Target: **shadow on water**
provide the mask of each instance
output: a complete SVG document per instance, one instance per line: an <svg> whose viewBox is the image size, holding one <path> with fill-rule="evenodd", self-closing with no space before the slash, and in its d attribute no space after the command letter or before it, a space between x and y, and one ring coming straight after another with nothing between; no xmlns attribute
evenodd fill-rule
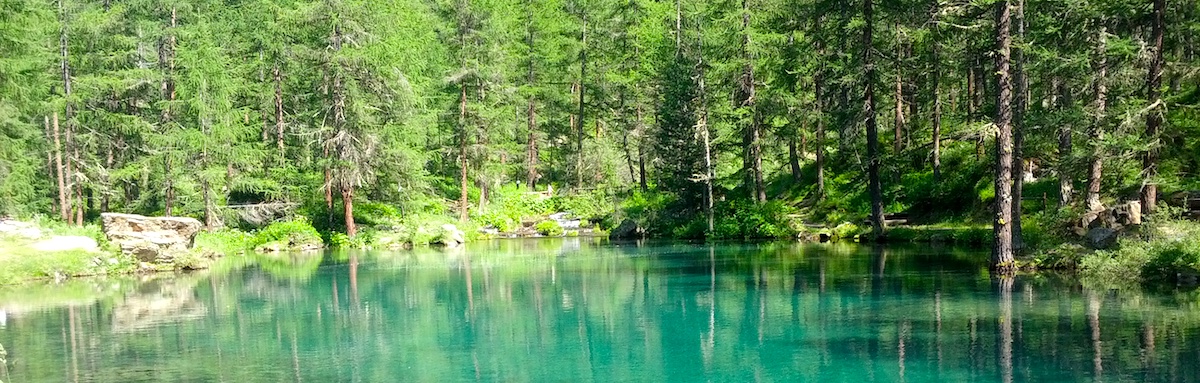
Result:
<svg viewBox="0 0 1200 383"><path fill-rule="evenodd" d="M987 273L985 251L915 246L862 247L848 244L616 242L587 238L487 241L460 248L385 252L361 251L268 255L226 259L210 270L190 274L71 281L61 285L34 285L0 288L0 344L10 347L3 381L502 381L731 381L792 380L841 382L956 381L1006 382L1087 380L1161 382L1200 381L1200 345L1189 340L1200 334L1200 316L1195 297L1081 286L1076 281L1050 274L998 278Z"/></svg>

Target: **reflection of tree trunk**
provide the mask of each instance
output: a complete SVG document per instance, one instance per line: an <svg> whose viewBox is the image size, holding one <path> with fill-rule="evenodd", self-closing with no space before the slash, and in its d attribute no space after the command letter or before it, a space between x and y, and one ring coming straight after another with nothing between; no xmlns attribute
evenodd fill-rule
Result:
<svg viewBox="0 0 1200 383"><path fill-rule="evenodd" d="M942 329L942 312L941 293L939 291L935 293L934 300L935 332L935 341L937 364L939 377L943 371L943 352Z"/></svg>
<svg viewBox="0 0 1200 383"><path fill-rule="evenodd" d="M1153 318L1148 317L1144 319L1142 331L1142 368L1149 372L1150 377L1154 375L1154 371L1156 354L1155 330L1153 322Z"/></svg>
<svg viewBox="0 0 1200 383"><path fill-rule="evenodd" d="M1013 383L1013 309L1012 294L1014 279L1012 276L1000 276L999 285L999 333L1000 338L999 343L999 356L1002 379L1004 383Z"/></svg>
<svg viewBox="0 0 1200 383"><path fill-rule="evenodd" d="M79 346L78 335L76 331L77 323L76 307L69 307L68 309L70 345L71 361L71 370L72 382L79 382L79 373L78 360Z"/></svg>
<svg viewBox="0 0 1200 383"><path fill-rule="evenodd" d="M1088 313L1088 321L1091 332L1091 338L1093 349L1093 378L1097 381L1101 381L1103 370L1102 358L1103 352L1103 345L1101 337L1100 319L1099 315L1101 308L1101 300L1098 294L1090 291L1087 293L1088 299L1087 305Z"/></svg>
<svg viewBox="0 0 1200 383"><path fill-rule="evenodd" d="M358 274L358 269L359 263L357 255L351 255L349 261L349 271L350 291L352 304L356 307L358 307L360 301L359 299L357 278Z"/></svg>
<svg viewBox="0 0 1200 383"><path fill-rule="evenodd" d="M294 328L291 335L291 355L293 372L295 380L298 383L302 381L300 373L299 359L298 355L297 338L296 331Z"/></svg>

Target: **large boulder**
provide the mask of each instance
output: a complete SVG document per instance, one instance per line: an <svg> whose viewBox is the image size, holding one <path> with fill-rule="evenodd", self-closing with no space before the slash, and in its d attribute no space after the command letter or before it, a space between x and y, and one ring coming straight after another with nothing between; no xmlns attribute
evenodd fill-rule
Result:
<svg viewBox="0 0 1200 383"><path fill-rule="evenodd" d="M452 224L445 224L441 226L441 232L437 239L435 238L434 242L440 244L450 247L456 247L466 242L465 237L465 233Z"/></svg>
<svg viewBox="0 0 1200 383"><path fill-rule="evenodd" d="M635 239L642 238L645 234L645 230L635 221L631 219L626 219L614 229L610 233L610 239Z"/></svg>
<svg viewBox="0 0 1200 383"><path fill-rule="evenodd" d="M1112 249L1117 243L1118 232L1113 229L1100 227L1091 229L1087 232L1086 236L1088 244L1091 248L1099 250Z"/></svg>
<svg viewBox="0 0 1200 383"><path fill-rule="evenodd" d="M0 234L4 234L21 238L30 239L37 239L43 236L42 231L35 225L31 223L23 222L0 217Z"/></svg>
<svg viewBox="0 0 1200 383"><path fill-rule="evenodd" d="M1141 205L1140 201L1129 201L1108 208L1087 212L1075 224L1074 229L1077 235L1087 236L1089 230L1099 228L1104 228L1119 232L1129 226L1142 225Z"/></svg>
<svg viewBox="0 0 1200 383"><path fill-rule="evenodd" d="M195 237L201 230L203 226L198 220L190 218L168 217L148 217L129 214L105 213L101 215L104 233L110 242L118 246L124 254L133 255L141 262L170 263L178 256L187 253L193 245Z"/></svg>

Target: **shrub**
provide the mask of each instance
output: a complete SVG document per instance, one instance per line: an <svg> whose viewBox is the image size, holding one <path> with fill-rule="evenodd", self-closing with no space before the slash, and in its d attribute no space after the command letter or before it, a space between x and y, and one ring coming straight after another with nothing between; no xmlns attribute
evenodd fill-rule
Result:
<svg viewBox="0 0 1200 383"><path fill-rule="evenodd" d="M317 230L304 218L299 218L294 220L277 222L271 224L256 233L252 243L253 247L277 243L290 247L292 246L323 243L321 237Z"/></svg>
<svg viewBox="0 0 1200 383"><path fill-rule="evenodd" d="M253 248L255 237L247 233L233 229L226 229L212 232L199 232L195 238L195 249L203 251L208 251L228 256L240 254Z"/></svg>
<svg viewBox="0 0 1200 383"><path fill-rule="evenodd" d="M547 220L540 222L535 226L535 230L540 234L544 236L548 236L555 237L564 235L564 230L558 222L553 220Z"/></svg>

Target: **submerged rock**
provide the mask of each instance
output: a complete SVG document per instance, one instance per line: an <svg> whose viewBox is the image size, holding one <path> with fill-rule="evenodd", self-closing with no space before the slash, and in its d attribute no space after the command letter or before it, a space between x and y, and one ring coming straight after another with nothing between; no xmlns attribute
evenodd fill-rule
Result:
<svg viewBox="0 0 1200 383"><path fill-rule="evenodd" d="M105 213L101 215L104 233L110 242L118 246L124 254L135 256L140 262L170 263L180 256L187 253L193 246L195 237L203 227L197 219L174 217L148 217L129 214Z"/></svg>

